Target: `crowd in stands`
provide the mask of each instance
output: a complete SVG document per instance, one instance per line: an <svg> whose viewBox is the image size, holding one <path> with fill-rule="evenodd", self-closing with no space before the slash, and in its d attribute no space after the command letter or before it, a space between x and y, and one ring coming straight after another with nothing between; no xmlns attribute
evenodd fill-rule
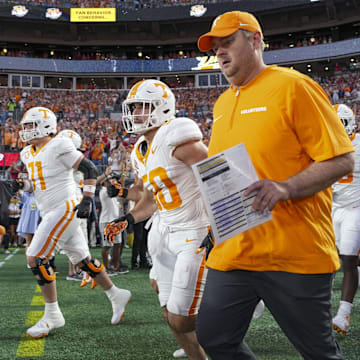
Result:
<svg viewBox="0 0 360 360"><path fill-rule="evenodd" d="M63 49L44 50L43 48L37 49L34 45L21 48L11 45L5 48L0 51L0 56L35 58L46 58L66 60L120 60L137 59L154 60L181 59L192 58L204 55L197 49L195 43L192 48L186 44L186 49L182 50L176 49L171 50L165 49L145 49L140 52L141 56L139 56L139 51L135 51L128 48L119 49L115 47L113 50L99 51L92 52L85 49L83 50L80 49L76 50L69 48L69 50ZM322 44L332 43L332 36L325 36L301 38L294 37L293 41L273 40L266 41L265 51L274 50L278 50L286 48L312 46Z"/></svg>
<svg viewBox="0 0 360 360"><path fill-rule="evenodd" d="M108 161L112 150L121 146L130 151L137 138L135 135L127 134L123 131L121 120L110 117L115 112L120 111L120 106L126 95L126 92L110 91L81 91L83 92L8 89L2 88L0 94L1 149L2 152L16 152L21 150L24 146L19 137L19 116L14 116L17 110L21 116L27 109L36 106L45 106L54 111L58 117L58 130L71 129L79 133L83 140L82 150L101 170L108 165ZM209 140L212 117L212 108L215 101L225 88L217 88L199 89L189 88L187 89L174 89L174 93L177 99L178 109L178 115L192 118L198 122L204 135L205 142Z"/></svg>
<svg viewBox="0 0 360 360"><path fill-rule="evenodd" d="M38 50L32 47L27 46L26 48L11 48L0 51L0 56L33 58L41 58L48 59L46 58L65 60L123 60L134 59L143 60L141 59L150 60L183 59L196 57L204 55L197 50L196 51L195 44L193 50L184 50L162 51L158 49L150 50L144 50L139 57L138 51L131 51L128 49L117 49L113 51L96 52L82 51L75 51L71 49L67 50L52 50L46 51L42 49Z"/></svg>
<svg viewBox="0 0 360 360"><path fill-rule="evenodd" d="M62 91L26 90L2 88L0 92L0 112L2 152L15 151L21 150L24 145L18 136L19 128L19 117L14 115L17 110L20 115L30 107L39 106L44 106L53 110L58 116L58 130L67 129L72 129L78 132L83 140L82 151L101 168L107 166L112 149L121 146L130 151L136 140L136 136L124 132L119 116L113 117L121 112L121 104L126 95L126 91ZM205 143L209 140L212 121L212 108L219 95L224 91L224 87L217 88L182 88L173 90L177 100L177 116L189 117L197 121L204 135ZM360 117L360 75L355 73L344 73L330 77L313 77L322 86L333 104L338 103L345 103L353 108L358 120Z"/></svg>
<svg viewBox="0 0 360 360"><path fill-rule="evenodd" d="M187 5L194 5L224 2L224 0L154 0L24 0L20 3L35 6L57 7L62 8L95 8L93 7L112 8L117 7L127 9L157 8L162 7ZM3 0L0 2L10 4L19 5L19 1L13 0ZM238 0L227 0L230 1L235 2Z"/></svg>
<svg viewBox="0 0 360 360"><path fill-rule="evenodd" d="M268 42L268 46L266 46L265 50L277 50L292 47L304 47L317 45L324 44L332 43L333 41L331 36L323 36L313 37L315 36L308 37L304 37L304 38L294 35L294 39L286 42L282 41L270 41Z"/></svg>

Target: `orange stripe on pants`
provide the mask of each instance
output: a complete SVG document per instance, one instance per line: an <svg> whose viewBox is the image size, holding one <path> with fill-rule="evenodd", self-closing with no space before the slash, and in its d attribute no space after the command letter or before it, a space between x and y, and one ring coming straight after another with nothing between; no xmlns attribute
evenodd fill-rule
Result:
<svg viewBox="0 0 360 360"><path fill-rule="evenodd" d="M49 245L54 234L60 226L63 221L65 220L69 213L70 209L70 205L68 201L66 203L66 212L65 214L55 226L48 236L46 241L45 244L40 251L36 256L37 257L41 257L44 253Z"/></svg>
<svg viewBox="0 0 360 360"><path fill-rule="evenodd" d="M70 219L68 219L64 226L61 229L57 235L53 244L48 254L45 258L46 259L51 256L52 252L54 249L60 237L73 219L75 215L75 213L73 210L75 206L75 204L73 200L72 201L72 210L71 208L72 213Z"/></svg>
<svg viewBox="0 0 360 360"><path fill-rule="evenodd" d="M200 298L201 285L205 268L205 252L204 250L204 254L200 267L196 283L196 288L194 298L191 306L189 312L189 316L191 316L195 314L196 308L198 306L199 296Z"/></svg>

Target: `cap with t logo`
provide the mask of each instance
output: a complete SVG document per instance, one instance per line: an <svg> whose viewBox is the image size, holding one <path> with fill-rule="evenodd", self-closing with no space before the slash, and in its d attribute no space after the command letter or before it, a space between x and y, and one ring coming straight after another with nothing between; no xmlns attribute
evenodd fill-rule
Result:
<svg viewBox="0 0 360 360"><path fill-rule="evenodd" d="M235 32L240 29L246 30L251 32L258 31L262 34L261 26L255 17L251 14L246 12L236 11L231 11L218 16L213 22L210 32L207 33L201 36L198 41L198 48L204 52L209 51L212 47L212 37L225 37L229 36Z"/></svg>

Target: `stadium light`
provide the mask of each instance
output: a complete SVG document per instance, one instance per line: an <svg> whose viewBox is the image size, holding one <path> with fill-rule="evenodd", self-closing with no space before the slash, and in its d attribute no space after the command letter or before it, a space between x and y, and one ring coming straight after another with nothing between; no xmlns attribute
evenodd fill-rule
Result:
<svg viewBox="0 0 360 360"><path fill-rule="evenodd" d="M52 49L50 52L51 57L52 56L54 55L54 51Z"/></svg>
<svg viewBox="0 0 360 360"><path fill-rule="evenodd" d="M143 55L143 54L140 50L138 53L138 57L142 57Z"/></svg>
<svg viewBox="0 0 360 360"><path fill-rule="evenodd" d="M5 48L2 50L4 51L2 52L6 54L8 52L7 48Z"/></svg>

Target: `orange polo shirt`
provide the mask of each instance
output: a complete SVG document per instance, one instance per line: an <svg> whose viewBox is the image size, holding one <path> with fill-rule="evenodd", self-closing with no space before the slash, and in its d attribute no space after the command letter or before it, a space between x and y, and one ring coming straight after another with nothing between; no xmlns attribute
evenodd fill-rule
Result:
<svg viewBox="0 0 360 360"><path fill-rule="evenodd" d="M209 147L209 157L240 143L244 143L257 173L260 179L285 180L306 168L314 161L323 161L354 150L341 122L323 90L308 77L292 70L275 66L269 66L247 84L238 89L230 88L221 95L214 106L214 121ZM332 195L330 187L309 197L293 199L277 203L272 212L273 220L253 228L230 239L214 247L207 262L208 267L224 271L239 269L258 271L284 271L296 273L331 273L340 267L336 248L331 218Z"/></svg>

